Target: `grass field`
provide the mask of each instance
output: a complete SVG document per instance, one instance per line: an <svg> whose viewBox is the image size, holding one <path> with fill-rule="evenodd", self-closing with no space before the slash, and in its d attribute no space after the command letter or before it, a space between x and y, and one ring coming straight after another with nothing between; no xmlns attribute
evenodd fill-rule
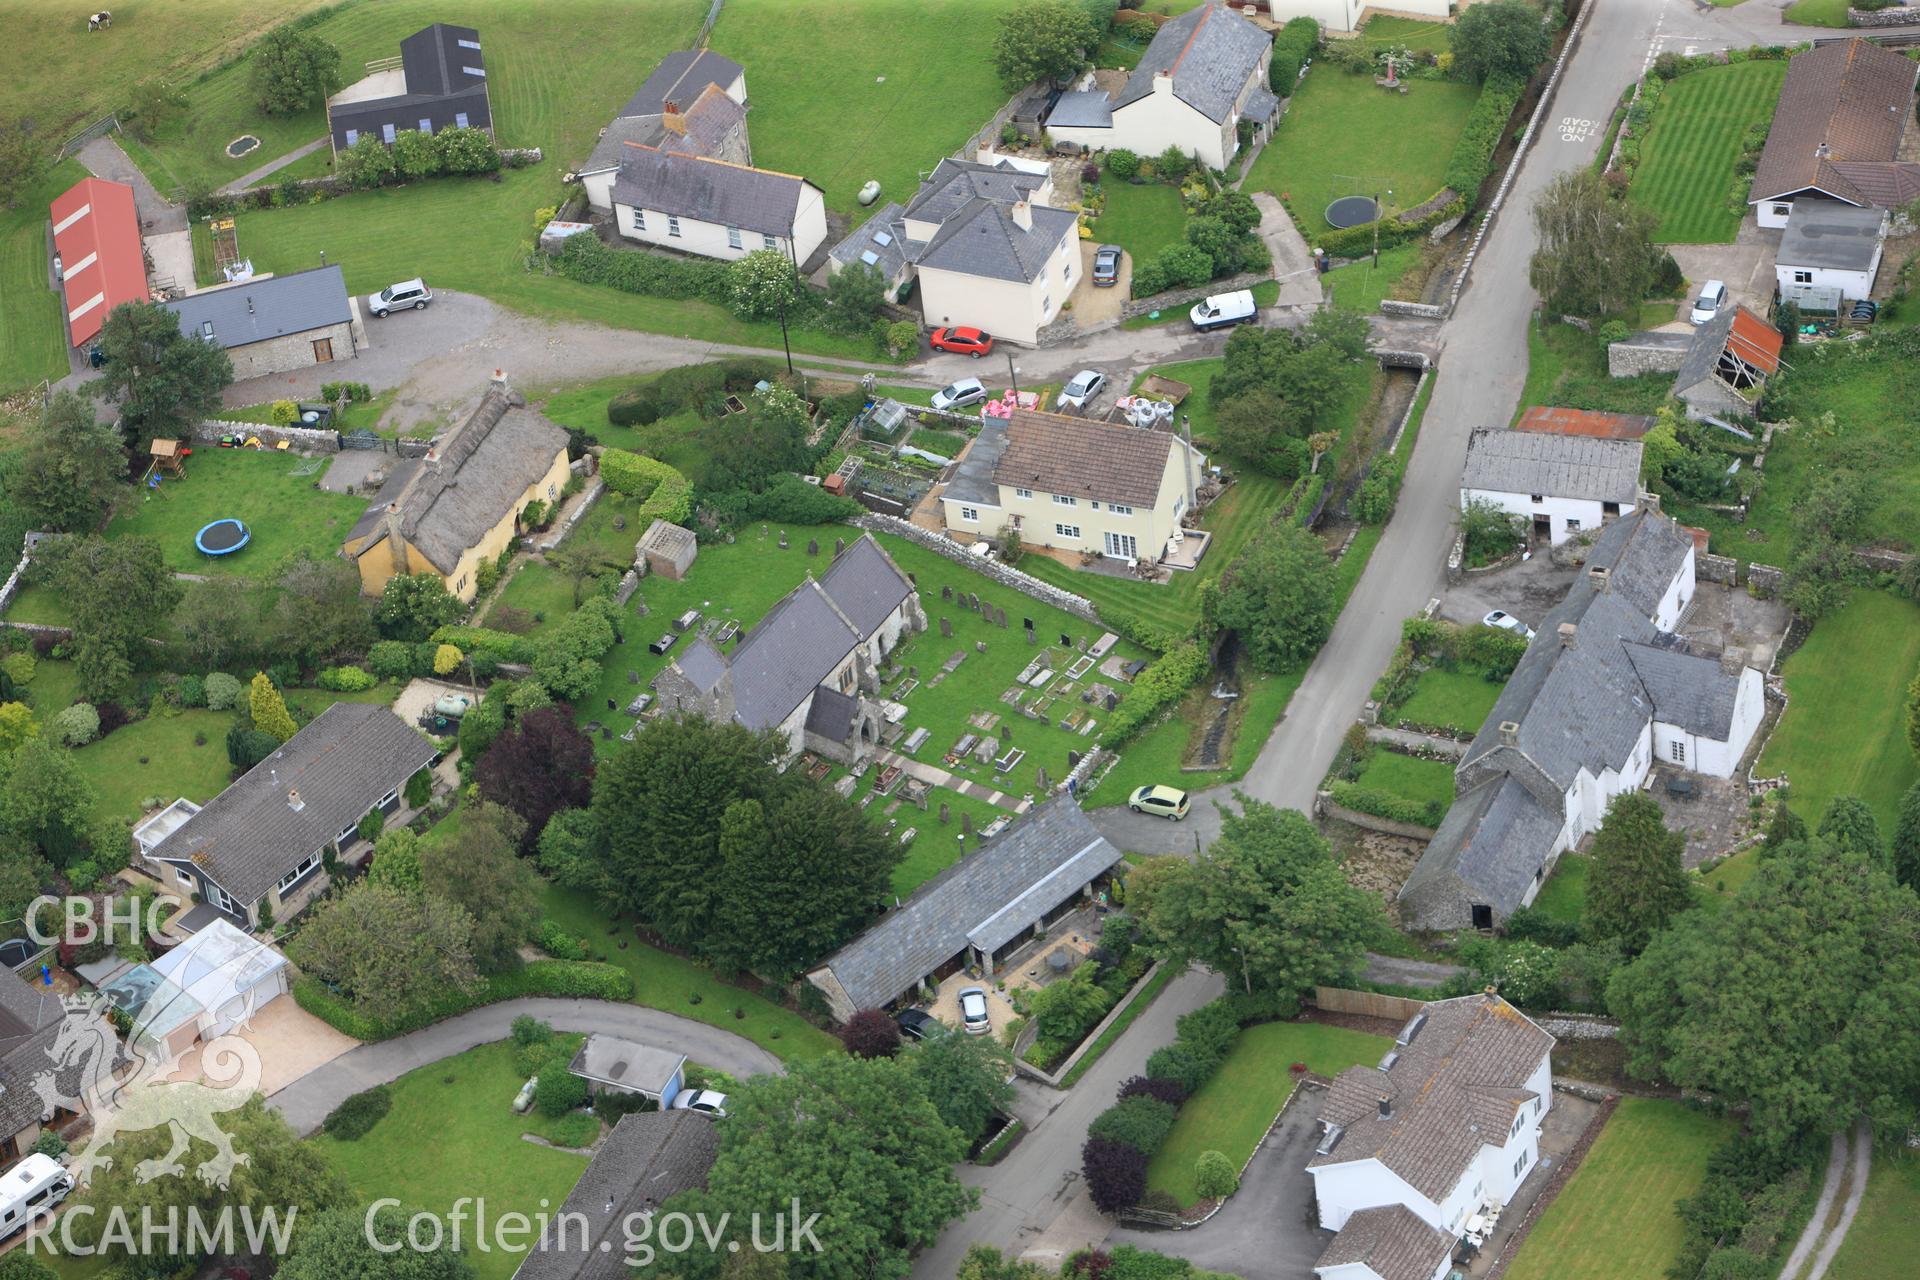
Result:
<svg viewBox="0 0 1920 1280"><path fill-rule="evenodd" d="M196 709L183 711L174 717L154 716L127 725L74 753L75 762L98 793L97 817L138 819L146 809L146 800L157 799L164 805L182 796L203 805L227 787L233 771L225 749L225 738L235 719L232 713Z"/></svg>
<svg viewBox="0 0 1920 1280"><path fill-rule="evenodd" d="M282 453L201 446L188 462L186 480L164 479L157 490L141 490L127 498L106 531L108 537L145 536L157 540L168 565L178 571L223 576L263 577L274 574L288 555L303 548L322 558L332 556L366 506L366 498L318 491L314 486L323 472L297 476L312 460ZM249 545L233 555L210 558L197 551L193 537L205 524L224 517L240 518L252 532Z"/></svg>
<svg viewBox="0 0 1920 1280"><path fill-rule="evenodd" d="M1905 739L1902 720L1905 690L1920 665L1920 607L1886 592L1861 589L1844 609L1818 622L1805 644L1784 662L1789 705L1759 762L1760 776L1788 775L1792 808L1813 826L1834 796L1858 794L1873 809L1884 833L1892 831L1899 800L1920 775Z"/></svg>
<svg viewBox="0 0 1920 1280"><path fill-rule="evenodd" d="M749 128L755 165L805 175L823 189L829 208L854 215L858 189L871 178L882 183L882 201L911 199L920 173L963 145L1008 98L992 71L991 46L999 14L1014 6L1012 0L918 0L907 17L896 0L727 0L712 35L710 47L744 65L752 111ZM705 3L685 7L697 16Z"/></svg>
<svg viewBox="0 0 1920 1280"><path fill-rule="evenodd" d="M1528 325L1528 370L1515 420L1528 408L1542 405L1652 415L1667 398L1673 382L1671 374L1648 374L1632 378L1613 379L1608 375L1605 346L1597 338L1565 323L1535 323ZM1643 304L1637 328L1663 323L1672 318L1672 304L1655 302Z"/></svg>
<svg viewBox="0 0 1920 1280"><path fill-rule="evenodd" d="M1876 1280L1906 1272L1920 1253L1920 1155L1891 1142L1877 1144L1866 1194L1859 1211L1827 1273L1829 1280Z"/></svg>
<svg viewBox="0 0 1920 1280"><path fill-rule="evenodd" d="M1272 192L1286 202L1298 227L1309 241L1330 230L1323 217L1326 206L1341 195L1378 195L1391 189L1390 208L1406 209L1419 205L1439 191L1456 139L1479 92L1476 85L1419 79L1405 95L1381 93L1368 75L1350 75L1322 65L1306 75L1274 137L1254 165L1243 190Z"/></svg>
<svg viewBox="0 0 1920 1280"><path fill-rule="evenodd" d="M805 1060L838 1050L838 1042L791 1011L717 979L710 969L653 948L635 939L630 928L610 919L589 896L549 886L545 891L543 906L545 916L584 941L596 954L604 950L604 960L625 969L635 982L635 1002L699 1021L742 1036L784 1060ZM734 1017L736 1008L746 1016Z"/></svg>
<svg viewBox="0 0 1920 1280"><path fill-rule="evenodd" d="M1844 28L1848 26L1848 0L1798 0L1785 11L1784 17L1786 21L1800 24Z"/></svg>
<svg viewBox="0 0 1920 1280"><path fill-rule="evenodd" d="M1402 798L1416 804L1438 804L1443 814L1454 797L1454 768L1449 762L1424 759L1376 748L1356 781L1358 785Z"/></svg>
<svg viewBox="0 0 1920 1280"><path fill-rule="evenodd" d="M1194 1163L1202 1152L1213 1149L1224 1153L1237 1169L1250 1156L1294 1086L1291 1064L1303 1061L1311 1071L1332 1077L1352 1065L1375 1062L1393 1044L1389 1038L1313 1023L1281 1022L1255 1025L1243 1030L1216 1074L1183 1104L1174 1126L1148 1168L1148 1187L1168 1191L1184 1206L1195 1202Z"/></svg>
<svg viewBox="0 0 1920 1280"><path fill-rule="evenodd" d="M1421 673L1410 696L1393 713L1396 718L1424 725L1449 727L1468 733L1477 732L1490 712L1504 684L1475 675L1436 667Z"/></svg>
<svg viewBox="0 0 1920 1280"><path fill-rule="evenodd" d="M1706 1159L1713 1146L1733 1132L1735 1123L1690 1110L1672 1101L1627 1097L1620 1104L1573 1178L1541 1216L1506 1273L1510 1280L1616 1280L1624 1276L1659 1277L1674 1260L1683 1237L1680 1224L1673 1203L1693 1193L1704 1179Z"/></svg>
<svg viewBox="0 0 1920 1280"><path fill-rule="evenodd" d="M342 1173L360 1204L387 1196L444 1217L462 1197L485 1197L489 1214L555 1212L586 1168L587 1157L526 1142L522 1133L546 1134L554 1122L536 1114L515 1115L509 1105L523 1081L514 1068L514 1045L504 1042L482 1046L413 1071L391 1084L392 1109L364 1137L349 1143L321 1134L311 1140ZM470 1250L464 1255L480 1280L508 1280L518 1265L520 1251Z"/></svg>
<svg viewBox="0 0 1920 1280"><path fill-rule="evenodd" d="M1377 267L1370 255L1331 271L1322 277L1328 297L1334 305L1364 313L1377 312L1381 301L1390 298L1413 301L1403 290L1407 280L1424 261L1425 241L1416 240L1381 250Z"/></svg>
<svg viewBox="0 0 1920 1280"><path fill-rule="evenodd" d="M0 210L0 397L45 379L58 380L69 371L60 297L48 288L48 251L46 228L50 201L86 174L78 162L69 160L58 165L35 187L21 194L14 208Z"/></svg>
<svg viewBox="0 0 1920 1280"><path fill-rule="evenodd" d="M1584 903L1591 865L1589 857L1568 851L1560 857L1553 872L1532 905L1534 910L1552 919L1577 924L1584 914Z"/></svg>
<svg viewBox="0 0 1920 1280"><path fill-rule="evenodd" d="M1662 243L1731 243L1743 216L1729 207L1729 194L1743 139L1750 125L1770 121L1787 65L1781 61L1749 61L1704 70L1670 81L1643 146L1642 158L1629 192L1634 200L1660 216L1656 238Z"/></svg>
<svg viewBox="0 0 1920 1280"><path fill-rule="evenodd" d="M1108 176L1101 186L1107 200L1103 212L1093 225L1093 236L1101 243L1115 243L1131 255L1136 268L1152 259L1165 247L1184 242L1186 213L1179 193L1172 187L1158 181L1136 185Z"/></svg>
<svg viewBox="0 0 1920 1280"><path fill-rule="evenodd" d="M1376 48L1396 45L1405 47L1415 53L1439 53L1449 51L1451 46L1451 24L1414 18L1375 16L1362 27L1361 37Z"/></svg>

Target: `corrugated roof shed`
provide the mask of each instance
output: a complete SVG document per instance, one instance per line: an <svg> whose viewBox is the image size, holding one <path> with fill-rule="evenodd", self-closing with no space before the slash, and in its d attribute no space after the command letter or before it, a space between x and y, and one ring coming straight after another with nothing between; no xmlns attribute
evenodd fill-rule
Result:
<svg viewBox="0 0 1920 1280"><path fill-rule="evenodd" d="M81 346L97 336L112 308L124 303L149 301L142 239L132 186L88 176L55 198L50 209L56 253L61 260L65 313L72 346Z"/></svg>

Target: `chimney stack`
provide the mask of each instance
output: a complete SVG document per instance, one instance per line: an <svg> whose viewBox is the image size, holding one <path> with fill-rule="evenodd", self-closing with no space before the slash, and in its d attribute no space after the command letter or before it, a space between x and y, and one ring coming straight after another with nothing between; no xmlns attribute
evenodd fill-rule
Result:
<svg viewBox="0 0 1920 1280"><path fill-rule="evenodd" d="M1563 622L1558 625L1557 631L1562 647L1568 649L1574 648L1576 644L1577 632L1577 624L1570 622Z"/></svg>
<svg viewBox="0 0 1920 1280"><path fill-rule="evenodd" d="M297 789L290 789L287 797L289 808L296 813L304 810L304 802Z"/></svg>
<svg viewBox="0 0 1920 1280"><path fill-rule="evenodd" d="M1518 722L1504 721L1498 725L1497 731L1502 744L1510 746L1517 746L1517 739L1519 728Z"/></svg>
<svg viewBox="0 0 1920 1280"><path fill-rule="evenodd" d="M1385 1120L1392 1119L1394 1112L1391 1096L1381 1095L1378 1099L1378 1114L1380 1119Z"/></svg>
<svg viewBox="0 0 1920 1280"><path fill-rule="evenodd" d="M1014 223L1023 231L1031 231L1033 224L1033 220L1031 204L1024 199L1015 203L1012 207L1011 212Z"/></svg>
<svg viewBox="0 0 1920 1280"><path fill-rule="evenodd" d="M684 135L686 131L685 117L676 101L669 99L663 102L662 126L666 131L679 135Z"/></svg>
<svg viewBox="0 0 1920 1280"><path fill-rule="evenodd" d="M1598 594L1606 594L1610 586L1610 569L1602 566L1593 566L1588 568L1588 575L1590 584Z"/></svg>

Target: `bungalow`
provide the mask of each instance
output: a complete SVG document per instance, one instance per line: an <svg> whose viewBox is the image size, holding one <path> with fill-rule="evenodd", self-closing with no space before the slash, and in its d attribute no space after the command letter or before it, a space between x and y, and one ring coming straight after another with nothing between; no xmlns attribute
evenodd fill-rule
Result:
<svg viewBox="0 0 1920 1280"><path fill-rule="evenodd" d="M1876 206L1856 207L1838 202L1809 200L1800 202L1783 233L1776 255L1776 286L1780 297L1814 311L1838 311L1844 299L1869 298L1880 266L1889 217L1886 211Z"/></svg>
<svg viewBox="0 0 1920 1280"><path fill-rule="evenodd" d="M651 683L665 712L698 714L717 721L738 723L753 731L778 729L795 753L808 749L848 765L867 759L880 742L886 716L876 700L879 667L903 638L926 629L928 623L913 582L869 533L842 550L818 581L811 576L776 604L729 654L704 637L693 640Z"/></svg>
<svg viewBox="0 0 1920 1280"><path fill-rule="evenodd" d="M1408 1021L1377 1066L1351 1066L1334 1079L1320 1110L1321 1139L1306 1168L1313 1180L1319 1226L1338 1232L1313 1268L1321 1280L1439 1280L1449 1272L1457 1244L1471 1232L1475 1215L1503 1208L1539 1165L1539 1139L1544 1117L1553 1105L1551 1059L1554 1038L1497 995L1488 993L1432 1002Z"/></svg>
<svg viewBox="0 0 1920 1280"><path fill-rule="evenodd" d="M1161 26L1117 97L1090 88L1063 94L1044 123L1051 140L1091 149L1127 149L1143 155L1156 155L1171 147L1194 157L1211 169L1224 169L1240 149L1239 124L1251 121L1257 136L1265 136L1277 118L1279 101L1266 85L1272 50L1272 36L1216 0L1209 1Z"/></svg>
<svg viewBox="0 0 1920 1280"><path fill-rule="evenodd" d="M472 127L492 135L489 88L479 35L474 28L435 23L402 40L400 56L367 63L368 75L327 98L329 138L334 154L351 147L363 136L376 136L391 146L399 131L416 129L431 134L453 127Z"/></svg>
<svg viewBox="0 0 1920 1280"><path fill-rule="evenodd" d="M54 239L55 269L64 297L63 311L71 346L80 347L96 338L112 309L124 302L145 302L150 299L140 226L132 186L88 176L54 199L50 208Z"/></svg>
<svg viewBox="0 0 1920 1280"><path fill-rule="evenodd" d="M1777 330L1743 306L1724 310L1712 320L1696 328L1680 362L1671 394L1685 405L1689 417L1751 417L1767 379L1780 368L1783 339Z"/></svg>
<svg viewBox="0 0 1920 1280"><path fill-rule="evenodd" d="M1749 199L1761 227L1781 229L1804 203L1895 209L1920 195L1920 164L1901 159L1903 133L1912 128L1915 86L1920 66L1900 52L1857 37L1800 53L1790 59L1768 135L1753 179Z"/></svg>
<svg viewBox="0 0 1920 1280"><path fill-rule="evenodd" d="M673 52L663 59L601 134L587 162L577 171L593 208L607 214L612 212L612 187L626 143L635 143L751 166L752 158L746 123L747 92L742 66L710 50Z"/></svg>
<svg viewBox="0 0 1920 1280"><path fill-rule="evenodd" d="M356 356L352 327L354 308L340 265L331 265L286 275L263 276L204 290L164 304L177 315L182 333L225 348L232 362L236 381L280 373Z"/></svg>
<svg viewBox="0 0 1920 1280"><path fill-rule="evenodd" d="M1205 457L1176 434L1071 417L1037 410L1015 409L1008 419L987 416L940 497L947 534L962 543L996 539L1010 525L1026 546L1092 554L1131 563L1161 563L1175 557L1178 567L1191 568L1205 548L1207 535L1184 530L1182 522L1205 475Z"/></svg>
<svg viewBox="0 0 1920 1280"><path fill-rule="evenodd" d="M1070 794L1061 793L1035 806L1008 828L926 883L901 905L806 976L825 997L834 1017L844 1021L860 1009L886 1006L913 997L923 984L932 985L969 964L978 965L988 980L1020 947L1091 894L1093 885L1121 860L1122 854L1099 833Z"/></svg>
<svg viewBox="0 0 1920 1280"><path fill-rule="evenodd" d="M409 779L435 759L436 746L383 705L336 703L157 842L144 841L140 828L133 835L148 870L164 883L213 907L250 932L268 919L288 920L328 885L327 858L353 843L359 823L373 810L389 815L400 807L400 793ZM180 811L171 807L160 815L169 819Z"/></svg>
<svg viewBox="0 0 1920 1280"><path fill-rule="evenodd" d="M761 249L775 249L787 254L800 269L827 238L827 226L823 192L808 179L657 145L623 142L608 190L618 232L627 239L706 257L734 260Z"/></svg>
<svg viewBox="0 0 1920 1280"><path fill-rule="evenodd" d="M690 1110L629 1113L622 1116L601 1144L558 1214L543 1219L542 1235L513 1273L513 1280L614 1280L634 1274L627 1264L628 1254L645 1235L652 1215L666 1200L683 1192L704 1188L718 1153L720 1126Z"/></svg>
<svg viewBox="0 0 1920 1280"><path fill-rule="evenodd" d="M565 430L529 408L497 370L491 384L470 416L419 459L400 459L343 544L343 555L357 564L364 594L378 597L395 574L433 573L441 576L449 592L469 602L478 590L478 566L497 558L516 536L522 514L533 501L555 504L569 478L568 438Z"/></svg>
<svg viewBox="0 0 1920 1280"><path fill-rule="evenodd" d="M84 1055L55 1067L51 1082L45 1078L53 1062L50 1051L68 1011L56 989L27 981L9 968L0 967L0 1166L12 1164L28 1154L43 1132L62 1128L79 1114L44 1098L40 1087L49 1084L56 1099L81 1102L82 1082L97 1070Z"/></svg>
<svg viewBox="0 0 1920 1280"><path fill-rule="evenodd" d="M685 1054L658 1049L602 1033L588 1035L568 1066L569 1073L587 1082L590 1094L608 1090L646 1097L662 1108L667 1107L684 1086Z"/></svg>
<svg viewBox="0 0 1920 1280"><path fill-rule="evenodd" d="M1534 537L1543 537L1556 546L1578 531L1598 529L1604 522L1634 510L1637 505L1643 445L1638 441L1541 432L1482 428L1471 433L1460 489L1461 510L1478 501L1530 520Z"/></svg>
<svg viewBox="0 0 1920 1280"><path fill-rule="evenodd" d="M1533 901L1559 854L1598 828L1613 797L1642 787L1656 761L1670 768L1731 778L1764 716L1763 677L1736 647L1715 658L1696 653L1677 630L1695 595L1695 540L1690 532L1650 507L1609 524L1592 545L1584 572L1542 624L1456 771L1456 799L1398 896L1402 916L1422 929L1490 928Z"/></svg>
<svg viewBox="0 0 1920 1280"><path fill-rule="evenodd" d="M858 263L878 269L894 295L910 280L917 280L923 314L928 325L970 325L1003 339L1032 345L1046 325L1057 319L1080 274L1078 214L1052 206L1054 192L1048 165L984 153L976 160L942 159L908 204L889 203L831 251L828 265L834 274Z"/></svg>

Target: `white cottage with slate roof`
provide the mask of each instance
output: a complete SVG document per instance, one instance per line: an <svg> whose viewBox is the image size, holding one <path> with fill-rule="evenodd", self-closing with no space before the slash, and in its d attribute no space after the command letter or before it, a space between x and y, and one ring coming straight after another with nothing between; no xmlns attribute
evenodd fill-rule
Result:
<svg viewBox="0 0 1920 1280"><path fill-rule="evenodd" d="M1101 835L1070 794L1060 793L1032 808L1010 827L916 890L910 898L806 976L824 995L835 1018L844 1021L860 1009L885 1007L914 996L922 983L933 983L969 964L977 964L991 981L996 965L1090 894L1094 883L1122 859L1122 853Z"/></svg>
<svg viewBox="0 0 1920 1280"><path fill-rule="evenodd" d="M664 712L697 714L757 731L778 730L796 753L805 749L848 764L868 757L881 740L883 712L871 696L878 690L878 668L904 637L926 629L927 622L913 582L869 533L842 550L818 581L811 576L781 600L727 653L702 636L692 641L652 682Z"/></svg>
<svg viewBox="0 0 1920 1280"><path fill-rule="evenodd" d="M982 153L979 160L943 159L908 204L889 203L830 252L830 268L836 273L858 263L876 268L893 289L916 277L923 314L929 326L960 325L979 327L998 337L1031 345L1041 329L1058 317L1081 273L1077 214L1052 206L1054 192L1048 165Z"/></svg>
<svg viewBox="0 0 1920 1280"><path fill-rule="evenodd" d="M1055 143L1071 143L1089 149L1127 149L1150 157L1174 146L1213 169L1225 169L1239 150L1239 123L1251 120L1260 136L1269 131L1278 113L1278 100L1267 84L1273 37L1224 5L1211 1L1161 26L1117 98L1093 89L1063 94L1046 120L1047 133Z"/></svg>
<svg viewBox="0 0 1920 1280"><path fill-rule="evenodd" d="M1633 511L1638 503L1642 448L1640 441L1510 430L1477 429L1471 434L1459 497L1463 512L1472 502L1483 502L1528 520L1535 535L1557 546L1573 534L1599 529L1605 521Z"/></svg>
<svg viewBox="0 0 1920 1280"><path fill-rule="evenodd" d="M612 190L626 143L638 143L745 165L753 164L746 120L747 96L744 69L737 63L709 50L671 52L660 62L600 136L588 159L577 172L593 208L607 214L613 210Z"/></svg>
<svg viewBox="0 0 1920 1280"><path fill-rule="evenodd" d="M1539 1164L1539 1131L1553 1103L1550 1053L1555 1039L1497 995L1481 994L1431 1003L1405 1025L1377 1066L1351 1066L1334 1080L1321 1107L1321 1140L1309 1162L1320 1226L1338 1232L1313 1269L1324 1280L1438 1280L1446 1274L1471 1216L1504 1207Z"/></svg>
<svg viewBox="0 0 1920 1280"><path fill-rule="evenodd" d="M803 177L749 166L663 146L623 142L609 192L619 235L643 243L710 258L736 259L763 248L789 255L796 264L804 266L828 236L823 191Z"/></svg>
<svg viewBox="0 0 1920 1280"><path fill-rule="evenodd" d="M1613 522L1595 543L1584 572L1561 604L1549 613L1456 771L1456 800L1398 896L1402 914L1415 927L1438 930L1491 927L1534 900L1559 854L1598 829L1613 798L1642 786L1654 764L1719 777L1732 777L1764 716L1764 679L1737 648L1714 658L1696 654L1676 630L1694 596L1693 537L1659 512L1645 509Z"/></svg>

